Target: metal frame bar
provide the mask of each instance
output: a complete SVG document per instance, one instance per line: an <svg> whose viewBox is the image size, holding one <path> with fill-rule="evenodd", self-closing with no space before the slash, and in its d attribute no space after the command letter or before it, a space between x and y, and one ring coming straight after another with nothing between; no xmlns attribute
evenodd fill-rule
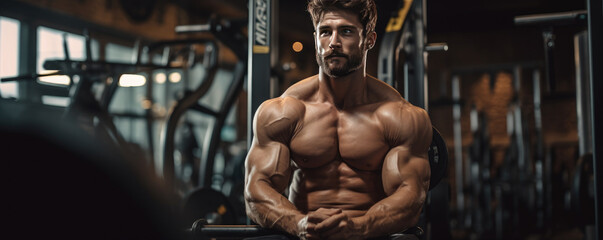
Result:
<svg viewBox="0 0 603 240"><path fill-rule="evenodd" d="M20 75L32 73L36 71L37 60L37 25L28 22L20 21L19 38L19 46L18 55L19 53L18 72ZM18 98L23 100L37 103L41 102L41 96L36 92L34 88L36 84L30 81L22 81L18 83ZM32 48L31 46L36 46Z"/></svg>
<svg viewBox="0 0 603 240"><path fill-rule="evenodd" d="M422 108L428 111L427 100L428 99L427 92L427 77L425 69L425 62L428 54L423 50L426 43L425 29L426 27L425 16L424 12L425 8L426 0L415 0L409 14L414 15L413 22L411 26L414 39L414 46L412 56L409 57L413 60L404 63L405 83L404 98L414 105Z"/></svg>
<svg viewBox="0 0 603 240"><path fill-rule="evenodd" d="M250 2L249 10L248 45L248 58L247 79L248 83L247 87L248 93L248 114L247 145L250 146L253 138L253 117L261 103L270 98L271 68L271 54L273 53L272 44L274 38L275 31L272 31L273 25L275 21L275 17L272 10L275 6L275 0L255 0Z"/></svg>
<svg viewBox="0 0 603 240"><path fill-rule="evenodd" d="M578 33L574 36L574 51L576 75L576 98L577 120L579 147L579 152L580 156L588 153L592 153L592 130L590 122L591 121L590 100L590 76L588 58L590 54L588 50L588 33L585 29L585 31Z"/></svg>
<svg viewBox="0 0 603 240"><path fill-rule="evenodd" d="M378 78L401 92L403 91L402 86L400 86L400 75L396 68L398 63L400 60L400 53L403 49L404 42L401 37L403 33L408 27L408 14L414 0L401 0L398 5L397 12L390 18L385 31L379 52L378 69Z"/></svg>
<svg viewBox="0 0 603 240"><path fill-rule="evenodd" d="M222 129L224 125L229 112L242 89L244 84L245 74L245 69L246 67L244 62L239 62L235 67L233 74L233 80L220 107L216 120L209 129L206 136L210 141L204 141L202 148L203 148L203 152L208 154L203 155L200 167L201 170L199 178L199 186L207 187L211 187L214 169L215 157L219 148Z"/></svg>
<svg viewBox="0 0 603 240"><path fill-rule="evenodd" d="M212 85L219 68L217 60L218 54L219 54L216 42L210 41L203 43L213 46L215 53L212 53L212 58L211 63L207 66L206 73L203 78L200 85L192 92L183 98L178 100L174 106L170 109L169 115L166 121L165 128L162 130L161 139L162 146L163 176L167 186L171 187L175 187L175 170L174 155L175 144L174 140L179 121L188 109L197 104L197 101L205 95ZM195 179L195 181L202 181L202 176L200 173L199 180ZM207 131L213 131L210 127Z"/></svg>
<svg viewBox="0 0 603 240"><path fill-rule="evenodd" d="M455 165L455 183L456 201L458 216L457 221L463 225L464 225L464 207L465 209L463 186L464 186L463 169L463 162L462 137L461 114L461 104L453 104L453 129L454 143ZM458 75L454 75L452 78L452 98L455 103L460 103L460 80Z"/></svg>
<svg viewBox="0 0 603 240"><path fill-rule="evenodd" d="M573 24L584 21L586 17L586 10L577 10L579 11L574 11L554 13L540 14L527 15L519 16L514 18L514 23L517 25L543 25L547 26L556 25L568 25Z"/></svg>
<svg viewBox="0 0 603 240"><path fill-rule="evenodd" d="M603 162L600 150L603 149L603 139L601 139L603 128L595 123L603 121L602 111L600 111L603 100L602 88L603 74L603 55L603 51L601 43L603 42L603 16L603 8L601 0L587 0L588 20L588 31L590 56L589 63L590 61L591 101L591 124L593 131L593 155L595 195L595 234L594 239L600 239L603 237L601 231L603 228L603 209L600 204L603 191L603 182L600 180L603 176Z"/></svg>

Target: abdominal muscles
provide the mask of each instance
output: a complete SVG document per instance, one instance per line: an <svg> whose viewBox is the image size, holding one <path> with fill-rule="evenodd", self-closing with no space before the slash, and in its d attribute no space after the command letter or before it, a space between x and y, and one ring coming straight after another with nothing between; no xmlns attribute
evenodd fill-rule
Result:
<svg viewBox="0 0 603 240"><path fill-rule="evenodd" d="M324 166L310 169L299 169L295 171L291 185L289 198L296 206L301 211L306 213L314 211L320 208L338 208L343 210L352 216L358 215L362 215L374 204L385 197L382 185L381 176L381 170L368 171L351 168L345 161L335 160Z"/></svg>

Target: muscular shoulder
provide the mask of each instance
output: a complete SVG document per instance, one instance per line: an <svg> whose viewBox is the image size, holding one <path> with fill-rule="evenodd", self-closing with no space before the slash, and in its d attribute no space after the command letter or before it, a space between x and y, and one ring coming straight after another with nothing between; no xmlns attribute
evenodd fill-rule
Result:
<svg viewBox="0 0 603 240"><path fill-rule="evenodd" d="M305 110L304 104L298 99L291 97L282 96L282 97L267 100L261 104L256 113L254 120L254 131L259 142L261 144L268 140L277 141L284 143L288 143L295 130L298 123L303 117Z"/></svg>
<svg viewBox="0 0 603 240"><path fill-rule="evenodd" d="M316 94L318 90L319 86L318 79L318 74L313 76L309 77L298 82L289 87L283 94L282 97L289 97L297 99L301 101L308 101L312 99Z"/></svg>
<svg viewBox="0 0 603 240"><path fill-rule="evenodd" d="M279 97L265 101L259 108L254 119L254 131L259 142L261 144L267 140L278 141L287 145L302 120L305 113L305 102L311 99L315 94L318 88L318 79L316 75L300 81L290 87Z"/></svg>
<svg viewBox="0 0 603 240"><path fill-rule="evenodd" d="M401 101L393 101L387 102L381 105L376 112L376 115L383 127L386 140L387 140L391 147L402 145L405 145L416 151L420 151L427 150L431 142L432 132L432 127L430 119L427 113L424 109L417 107L402 99Z"/></svg>
<svg viewBox="0 0 603 240"><path fill-rule="evenodd" d="M405 101L399 93L399 92L389 85L382 81L371 76L367 76L368 95L371 102L385 103L390 102L400 102Z"/></svg>

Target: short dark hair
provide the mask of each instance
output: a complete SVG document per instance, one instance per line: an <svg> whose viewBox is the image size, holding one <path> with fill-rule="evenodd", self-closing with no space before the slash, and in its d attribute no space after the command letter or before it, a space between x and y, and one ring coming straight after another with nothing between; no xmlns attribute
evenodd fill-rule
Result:
<svg viewBox="0 0 603 240"><path fill-rule="evenodd" d="M314 27L315 27L326 12L337 10L342 10L351 12L357 15L364 28L363 35L365 35L370 32L374 31L377 19L377 9L374 0L309 0L307 9L311 16Z"/></svg>

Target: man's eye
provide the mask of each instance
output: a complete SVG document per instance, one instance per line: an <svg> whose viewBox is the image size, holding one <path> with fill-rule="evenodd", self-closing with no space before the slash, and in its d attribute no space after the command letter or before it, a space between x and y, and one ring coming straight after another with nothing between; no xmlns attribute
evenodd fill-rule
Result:
<svg viewBox="0 0 603 240"><path fill-rule="evenodd" d="M345 34L349 34L353 32L351 29L344 29L341 31Z"/></svg>
<svg viewBox="0 0 603 240"><path fill-rule="evenodd" d="M325 30L324 31L320 31L320 35L327 35L331 32Z"/></svg>

